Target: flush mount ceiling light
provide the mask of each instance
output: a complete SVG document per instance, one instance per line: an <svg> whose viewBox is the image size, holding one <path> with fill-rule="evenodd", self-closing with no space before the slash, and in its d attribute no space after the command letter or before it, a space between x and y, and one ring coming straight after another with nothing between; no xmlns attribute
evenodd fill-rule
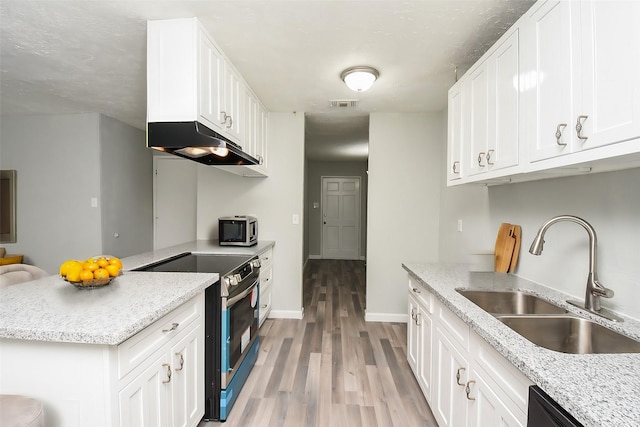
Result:
<svg viewBox="0 0 640 427"><path fill-rule="evenodd" d="M379 76L379 72L374 68L367 66L355 66L357 67L352 67L345 70L341 73L341 78L350 89L357 92L365 91L370 88L375 81Z"/></svg>

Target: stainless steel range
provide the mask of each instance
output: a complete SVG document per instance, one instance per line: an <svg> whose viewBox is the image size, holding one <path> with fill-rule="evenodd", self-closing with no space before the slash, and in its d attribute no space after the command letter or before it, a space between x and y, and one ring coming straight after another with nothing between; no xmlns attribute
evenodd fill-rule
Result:
<svg viewBox="0 0 640 427"><path fill-rule="evenodd" d="M138 269L140 271L169 272L207 272L220 274L220 281L205 290L205 419L225 421L257 358L259 347L258 329L259 309L259 278L260 264L258 256L218 255L185 253L175 257Z"/></svg>

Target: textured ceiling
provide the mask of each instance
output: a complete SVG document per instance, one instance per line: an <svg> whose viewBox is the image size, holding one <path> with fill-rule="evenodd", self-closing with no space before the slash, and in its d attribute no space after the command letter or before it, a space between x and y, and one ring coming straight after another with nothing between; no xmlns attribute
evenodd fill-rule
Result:
<svg viewBox="0 0 640 427"><path fill-rule="evenodd" d="M307 115L306 135L308 156L315 159L334 160L333 146L341 159L366 156L369 112L438 112L446 107L446 92L454 82L454 69L467 70L531 5L534 0L377 0L291 0L177 1L134 0L124 1L83 0L66 1L3 0L0 4L0 110L2 114L99 112L143 129L146 115L146 20L197 16L270 111L304 111ZM342 69L363 64L377 67L381 76L369 91L358 94L347 89L339 78ZM360 101L358 107L349 110L329 108L330 99L355 99Z"/></svg>

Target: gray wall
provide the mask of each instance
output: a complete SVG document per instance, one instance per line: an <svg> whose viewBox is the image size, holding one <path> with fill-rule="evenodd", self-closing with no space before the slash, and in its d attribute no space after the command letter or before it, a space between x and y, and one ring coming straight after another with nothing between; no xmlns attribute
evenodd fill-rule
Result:
<svg viewBox="0 0 640 427"><path fill-rule="evenodd" d="M127 147L107 147L108 163L102 159L101 139L108 143L118 139L122 145L125 137L135 144L144 144L144 133L122 124L114 124L110 118L103 123L98 113L36 116L32 115L3 116L0 137L0 168L17 170L17 243L3 245L10 253L24 253L26 263L37 265L51 273L57 273L60 262L70 258L82 259L106 252L103 246L103 213L108 216L107 224L126 224L132 232L124 232L138 248L152 249L152 238L144 230L153 224L141 214L129 215L132 210L146 211L145 203L151 199L152 189L148 168L126 168ZM121 256L119 249L125 255L136 249L123 244L121 247L110 246L110 255ZM126 182L102 182L103 169L105 174L121 175L128 178ZM119 214L105 208L110 199L124 210ZM91 198L97 198L98 207L91 207ZM146 181L148 189L141 188Z"/></svg>
<svg viewBox="0 0 640 427"><path fill-rule="evenodd" d="M102 238L103 252L121 257L128 256L151 250L153 238L153 169L152 150L146 147L146 139L144 131L132 127L121 122L105 116L100 116L100 141L101 171L100 177L102 198L101 208L102 222Z"/></svg>
<svg viewBox="0 0 640 427"><path fill-rule="evenodd" d="M442 130L442 113L428 114L397 114L373 113L370 117L369 145L367 267L367 299L366 320L406 321L407 291L406 273L401 266L402 262L421 261L438 261L440 210L439 200L444 172L443 151L446 144Z"/></svg>
<svg viewBox="0 0 640 427"><path fill-rule="evenodd" d="M259 218L259 240L275 240L273 267L274 280L272 317L301 317L302 310L303 226L304 162L304 113L270 113L268 127L268 148L269 176L265 178L247 178L202 165L198 165L197 187L197 239L218 239L218 217L239 214L252 214ZM292 224L292 214L300 215L300 224Z"/></svg>
<svg viewBox="0 0 640 427"><path fill-rule="evenodd" d="M367 162L325 162L307 161L305 170L306 178L305 209L306 213L305 222L305 250L304 259L313 258L320 258L322 253L321 243L322 227L322 180L322 176L355 176L361 178L361 229L360 258L366 257L367 203ZM319 203L320 208L314 209L313 202Z"/></svg>

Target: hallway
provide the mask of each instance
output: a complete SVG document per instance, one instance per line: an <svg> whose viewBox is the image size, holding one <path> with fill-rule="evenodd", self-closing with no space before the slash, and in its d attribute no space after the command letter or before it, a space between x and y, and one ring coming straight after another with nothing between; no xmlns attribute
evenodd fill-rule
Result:
<svg viewBox="0 0 640 427"><path fill-rule="evenodd" d="M261 329L261 347L259 357L224 426L257 426L300 426L429 427L437 425L406 360L406 325L401 323L364 322L365 292L365 263L361 261L323 260L309 260L304 273L304 320L268 319ZM201 427L212 427L223 423L200 423Z"/></svg>

